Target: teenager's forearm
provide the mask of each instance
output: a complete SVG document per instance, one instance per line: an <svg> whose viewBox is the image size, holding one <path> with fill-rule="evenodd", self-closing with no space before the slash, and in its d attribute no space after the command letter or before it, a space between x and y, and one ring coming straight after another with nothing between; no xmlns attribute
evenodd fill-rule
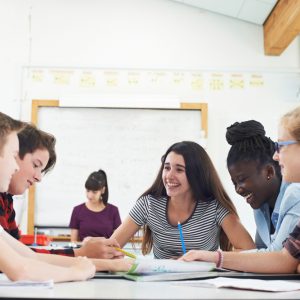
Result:
<svg viewBox="0 0 300 300"><path fill-rule="evenodd" d="M247 253L223 252L224 257L223 260L223 267L226 268L241 271L247 272L268 273L295 273L297 269L298 261L295 259L284 249L284 250L278 252L258 253Z"/></svg>
<svg viewBox="0 0 300 300"><path fill-rule="evenodd" d="M92 261L95 266L97 271L112 271L112 265L114 261L113 259L92 259Z"/></svg>
<svg viewBox="0 0 300 300"><path fill-rule="evenodd" d="M61 256L61 255L46 254L36 253L36 258L40 261L41 261L49 263L56 265L65 266L72 266L74 263L74 257Z"/></svg>
<svg viewBox="0 0 300 300"><path fill-rule="evenodd" d="M1 270L13 281L22 280L44 281L45 280L54 280L54 282L58 282L76 280L80 280L80 275L72 269L67 267L64 267L48 264L45 262L29 258L22 259L22 263L18 265L18 270L9 267Z"/></svg>
<svg viewBox="0 0 300 300"><path fill-rule="evenodd" d="M92 261L97 271L114 271L112 272L121 271L128 271L131 267L134 261L135 260L129 259L93 259Z"/></svg>

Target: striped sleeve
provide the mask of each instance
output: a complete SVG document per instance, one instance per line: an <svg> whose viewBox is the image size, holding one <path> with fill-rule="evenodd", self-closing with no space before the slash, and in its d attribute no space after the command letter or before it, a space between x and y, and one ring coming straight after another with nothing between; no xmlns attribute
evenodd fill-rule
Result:
<svg viewBox="0 0 300 300"><path fill-rule="evenodd" d="M133 208L130 210L129 215L138 226L142 226L147 223L149 212L149 202L148 196L144 196L144 197L139 198Z"/></svg>
<svg viewBox="0 0 300 300"><path fill-rule="evenodd" d="M220 203L221 202L217 201L216 219L216 223L219 225L221 225L225 217L230 213L228 209L224 208Z"/></svg>

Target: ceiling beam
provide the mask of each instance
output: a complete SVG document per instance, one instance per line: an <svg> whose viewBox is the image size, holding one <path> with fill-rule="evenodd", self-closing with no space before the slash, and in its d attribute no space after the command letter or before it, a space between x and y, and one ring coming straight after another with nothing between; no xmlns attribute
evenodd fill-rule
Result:
<svg viewBox="0 0 300 300"><path fill-rule="evenodd" d="M279 0L271 13L264 24L264 50L266 55L280 55L300 32L300 0Z"/></svg>

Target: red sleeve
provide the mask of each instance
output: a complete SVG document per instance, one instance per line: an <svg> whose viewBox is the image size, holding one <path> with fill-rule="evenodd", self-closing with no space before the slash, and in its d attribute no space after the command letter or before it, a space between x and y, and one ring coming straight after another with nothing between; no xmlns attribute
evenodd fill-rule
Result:
<svg viewBox="0 0 300 300"><path fill-rule="evenodd" d="M12 236L17 239L19 239L20 235L18 227L15 220L15 212L13 206L13 199L11 195L5 193L1 193L0 196L0 224L4 229L6 231Z"/></svg>
<svg viewBox="0 0 300 300"><path fill-rule="evenodd" d="M47 249L31 248L34 252L38 253L47 254L52 254L65 256L74 257L74 250L72 248L56 249L51 249L49 250Z"/></svg>

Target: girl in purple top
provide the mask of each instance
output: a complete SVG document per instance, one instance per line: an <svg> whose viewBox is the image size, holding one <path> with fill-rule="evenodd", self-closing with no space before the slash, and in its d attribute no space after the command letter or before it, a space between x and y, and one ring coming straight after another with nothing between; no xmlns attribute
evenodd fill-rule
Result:
<svg viewBox="0 0 300 300"><path fill-rule="evenodd" d="M71 218L69 227L71 228L71 242L83 241L87 237L102 237L109 238L115 230L121 223L119 212L117 207L111 204L108 204L108 196L109 194L106 174L103 170L99 170L90 174L85 183L86 192L87 198L86 202L74 207Z"/></svg>

